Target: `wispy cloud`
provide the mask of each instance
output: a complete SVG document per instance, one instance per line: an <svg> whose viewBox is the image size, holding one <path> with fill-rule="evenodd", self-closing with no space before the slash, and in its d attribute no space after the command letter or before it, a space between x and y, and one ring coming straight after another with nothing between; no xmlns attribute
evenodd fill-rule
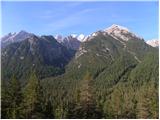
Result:
<svg viewBox="0 0 160 120"><path fill-rule="evenodd" d="M57 17L56 15L58 15L54 13L58 13L58 11L48 10L44 10L41 14L37 16L39 19L45 20L49 20Z"/></svg>
<svg viewBox="0 0 160 120"><path fill-rule="evenodd" d="M66 1L66 6L69 7L75 7L79 6L83 4L84 3L79 1L77 2L69 2L67 3Z"/></svg>
<svg viewBox="0 0 160 120"><path fill-rule="evenodd" d="M45 10L40 14L37 16L38 18L48 20L46 19L50 20L48 19L54 19L55 18L56 20L57 16L59 16L61 14L65 14L66 13L68 9L77 9L75 8L83 4L83 2L67 2L66 1L65 6L61 7L63 6L58 6L58 8L54 9L56 8L54 8L50 10Z"/></svg>
<svg viewBox="0 0 160 120"><path fill-rule="evenodd" d="M83 9L85 10L81 10L81 11L70 15L62 19L57 20L52 22L47 25L47 26L53 30L54 31L63 29L68 28L73 26L78 25L85 21L85 18L87 15L88 14L91 12L92 12L96 9Z"/></svg>

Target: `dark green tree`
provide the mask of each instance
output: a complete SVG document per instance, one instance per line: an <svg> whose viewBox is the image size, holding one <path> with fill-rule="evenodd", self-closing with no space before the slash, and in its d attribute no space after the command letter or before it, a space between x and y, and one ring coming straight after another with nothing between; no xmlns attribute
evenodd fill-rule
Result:
<svg viewBox="0 0 160 120"><path fill-rule="evenodd" d="M156 119L158 118L158 114L159 110L158 111L159 106L157 100L158 102L158 91L156 87L155 89L155 85L152 83L145 85L141 88L139 94L138 92L138 97L137 112L137 118L141 118L146 119L152 118Z"/></svg>
<svg viewBox="0 0 160 120"><path fill-rule="evenodd" d="M23 113L24 111L24 117L27 118L43 118L44 116L42 108L43 100L43 95L42 88L40 84L40 82L37 77L35 73L33 73L35 72L31 73L31 75L26 86L24 90L24 97L23 104L24 108Z"/></svg>
<svg viewBox="0 0 160 120"><path fill-rule="evenodd" d="M53 108L53 104L52 104L50 99L47 99L44 106L43 110L45 115L45 118L50 119L54 119L54 113Z"/></svg>
<svg viewBox="0 0 160 120"><path fill-rule="evenodd" d="M8 87L5 81L2 80L1 83L1 118L4 119L9 118L9 107L11 106L9 106L11 102L9 98L8 89Z"/></svg>
<svg viewBox="0 0 160 120"><path fill-rule="evenodd" d="M77 95L79 100L79 102L75 104L75 108L71 107L73 109L69 112L71 112L69 117L73 118L77 118L81 119L81 118L85 119L90 118L90 119L95 118L93 119L98 118L102 118L102 113L98 107L96 103L96 101L94 97L94 94L92 86L93 86L93 81L91 75L87 72L82 81L80 88L80 92L77 93L80 95ZM71 114L72 112L72 116Z"/></svg>
<svg viewBox="0 0 160 120"><path fill-rule="evenodd" d="M14 74L6 87L6 84L3 84L2 91L2 119L3 117L6 118L11 118L13 119L20 118L21 107L20 105L22 101L22 95L20 82L16 79L15 75Z"/></svg>

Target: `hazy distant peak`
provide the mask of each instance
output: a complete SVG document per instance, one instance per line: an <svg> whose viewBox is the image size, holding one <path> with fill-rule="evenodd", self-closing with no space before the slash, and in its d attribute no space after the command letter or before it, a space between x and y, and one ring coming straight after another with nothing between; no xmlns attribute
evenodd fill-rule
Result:
<svg viewBox="0 0 160 120"><path fill-rule="evenodd" d="M77 38L77 34L71 34L70 36L74 38Z"/></svg>
<svg viewBox="0 0 160 120"><path fill-rule="evenodd" d="M1 43L2 47L4 47L10 44L15 42L19 42L31 37L31 36L35 35L34 34L26 32L27 31L21 30L20 32L16 33L10 33L7 35L6 35L3 37L1 39L2 45Z"/></svg>
<svg viewBox="0 0 160 120"><path fill-rule="evenodd" d="M28 34L28 32L24 30L22 30L18 33L20 34L21 33Z"/></svg>
<svg viewBox="0 0 160 120"><path fill-rule="evenodd" d="M57 41L58 42L60 43L63 42L63 36L59 34L55 35L54 37Z"/></svg>

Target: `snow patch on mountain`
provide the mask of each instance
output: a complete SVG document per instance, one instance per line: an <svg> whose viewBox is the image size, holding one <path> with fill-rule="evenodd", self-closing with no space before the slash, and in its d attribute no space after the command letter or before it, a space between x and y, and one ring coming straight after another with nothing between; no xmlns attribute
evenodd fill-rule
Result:
<svg viewBox="0 0 160 120"><path fill-rule="evenodd" d="M80 42L84 42L83 41L85 37L85 35L84 34L80 34L77 38Z"/></svg>
<svg viewBox="0 0 160 120"><path fill-rule="evenodd" d="M58 43L60 43L64 46L70 49L76 50L79 49L80 43L81 43L77 38L76 36L78 35L72 35L74 34L70 35L61 39L61 42ZM58 41L58 40L57 39L57 41Z"/></svg>
<svg viewBox="0 0 160 120"><path fill-rule="evenodd" d="M29 33L23 30L18 33L9 33L9 34L4 36L4 37L1 38L1 43L2 47L4 47L10 44L15 42L19 42L31 37L31 36L35 35L30 33Z"/></svg>
<svg viewBox="0 0 160 120"><path fill-rule="evenodd" d="M85 37L85 35L83 34L78 34L80 35L76 34L71 34L68 36L63 37L62 35L56 35L54 36L57 41L61 43L62 42L67 39L64 39L68 37L69 38L73 38L71 39L75 38L75 40L77 40L81 42L83 42Z"/></svg>
<svg viewBox="0 0 160 120"><path fill-rule="evenodd" d="M76 34L71 34L70 36L74 37L72 38L77 38L78 35Z"/></svg>
<svg viewBox="0 0 160 120"><path fill-rule="evenodd" d="M60 42L59 43L63 42L63 36L58 34L53 37L58 41L56 42Z"/></svg>
<svg viewBox="0 0 160 120"><path fill-rule="evenodd" d="M154 39L146 41L147 44L153 47L158 47L159 45L159 40L157 39Z"/></svg>
<svg viewBox="0 0 160 120"><path fill-rule="evenodd" d="M17 33L10 33L6 35L1 38L1 41L4 42L11 40L12 41L14 37L15 37Z"/></svg>

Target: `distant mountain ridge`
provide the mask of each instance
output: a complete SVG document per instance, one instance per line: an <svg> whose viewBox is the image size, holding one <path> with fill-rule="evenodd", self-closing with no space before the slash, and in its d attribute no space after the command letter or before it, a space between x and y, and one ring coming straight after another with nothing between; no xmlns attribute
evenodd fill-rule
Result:
<svg viewBox="0 0 160 120"><path fill-rule="evenodd" d="M2 62L5 69L9 70L10 68L18 70L16 73L19 73L20 66L24 71L28 70L28 66L32 66L37 63L43 66L40 69L37 65L37 71L38 69L42 72L50 70L50 71L54 73L47 73L46 77L47 76L60 74L64 72L66 65L68 69L70 65L72 69L75 65L77 70L81 70L84 66L86 67L91 64L90 62L91 58L94 58L96 62L98 60L100 65L106 64L106 62L113 61L116 57L125 52L131 56L132 56L135 61L140 62L147 51L152 50L151 46L145 43L144 39L138 36L131 32L127 28L118 25L114 25L104 30L100 30L93 33L89 35L85 36L83 34L79 35L72 34L66 37L59 35L53 37L52 35L48 36L39 36L23 31L18 32L20 33L9 34L1 38L2 52ZM55 73L54 68L61 69L59 73ZM83 64L78 62L78 61L82 59L86 59ZM21 62L27 60L29 63ZM14 62L9 62L12 58ZM4 73L4 75L8 76L8 73ZM17 66L13 65L15 64L20 64ZM77 40L81 38L81 41ZM47 68L43 68L45 65ZM22 74L18 76L23 76ZM48 67L52 67L50 68L48 69ZM28 65L31 64L33 65Z"/></svg>
<svg viewBox="0 0 160 120"><path fill-rule="evenodd" d="M2 67L4 68L2 71L3 77L6 78L7 78L12 75L11 73L17 74L18 77L22 77L24 79L30 70L35 69L40 75L41 78L48 76L53 76L58 74L62 74L64 72L64 68L65 66L71 59L74 55L75 51L70 49L68 49L56 41L56 39L52 36L43 36L39 37L35 35L33 35L24 40L12 43L3 48L2 49Z"/></svg>
<svg viewBox="0 0 160 120"><path fill-rule="evenodd" d="M34 34L26 32L27 31L22 30L18 33L9 33L9 34L2 37L1 40L1 46L4 47L10 44L15 42L19 42L24 40L33 36Z"/></svg>
<svg viewBox="0 0 160 120"><path fill-rule="evenodd" d="M133 38L138 38L142 40L143 40L143 38L138 36L130 31L128 28L118 25L114 24L113 25L103 30L100 30L93 33L89 35L79 34L81 35L76 34L72 34L68 36L56 35L54 37L57 41L65 46L70 49L77 50L79 47L81 42L85 42L91 39L91 37L95 36L100 33L100 32L104 34L108 34L116 39L121 39L125 41L129 41L127 40ZM30 33L29 33L23 30L22 30L18 33L10 33L6 35L1 38L1 44L2 48L10 44L15 42L19 42L25 40L25 39L30 37L36 34ZM154 40L149 40L145 42L153 47L155 47L159 46L159 44L158 40L152 39Z"/></svg>

